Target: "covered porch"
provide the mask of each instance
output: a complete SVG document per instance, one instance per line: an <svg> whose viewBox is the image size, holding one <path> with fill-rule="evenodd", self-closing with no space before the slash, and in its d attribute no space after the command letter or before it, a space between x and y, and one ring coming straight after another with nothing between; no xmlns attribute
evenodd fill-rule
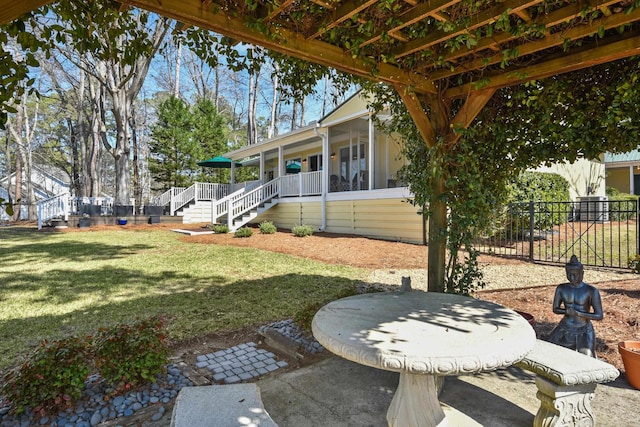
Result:
<svg viewBox="0 0 640 427"><path fill-rule="evenodd" d="M335 110L317 122L292 132L224 154L229 158L240 162L245 166L253 166L259 168L259 178L265 183L277 178L281 179L281 197L323 195L335 193L371 191L405 187L398 177L398 171L406 162L401 150L401 144L399 139L376 128L374 118L368 110L364 96L358 93Z"/></svg>

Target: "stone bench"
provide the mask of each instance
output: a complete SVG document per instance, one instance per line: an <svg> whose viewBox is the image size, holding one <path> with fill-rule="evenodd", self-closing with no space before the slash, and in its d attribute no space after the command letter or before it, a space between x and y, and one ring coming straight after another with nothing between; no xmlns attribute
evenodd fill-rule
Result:
<svg viewBox="0 0 640 427"><path fill-rule="evenodd" d="M185 387L178 393L172 415L171 427L278 427L266 411L262 402L258 386L253 383L245 383L241 384L201 386L195 387Z"/></svg>
<svg viewBox="0 0 640 427"><path fill-rule="evenodd" d="M534 420L534 427L595 426L595 418L590 403L594 396L597 384L615 380L619 375L619 371L613 366L605 362L545 341L537 340L533 350L522 360L515 365L521 368L530 371L536 374L535 382L538 389L537 398L542 402Z"/></svg>

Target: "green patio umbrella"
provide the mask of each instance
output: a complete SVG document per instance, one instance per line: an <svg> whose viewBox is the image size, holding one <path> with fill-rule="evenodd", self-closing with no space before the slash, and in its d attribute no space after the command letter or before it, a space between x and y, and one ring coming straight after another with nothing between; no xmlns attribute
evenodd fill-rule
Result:
<svg viewBox="0 0 640 427"><path fill-rule="evenodd" d="M234 162L230 159L222 156L217 156L210 159L196 163L200 166L212 168L231 168L232 162ZM235 161L235 167L242 167L242 163Z"/></svg>
<svg viewBox="0 0 640 427"><path fill-rule="evenodd" d="M286 165L286 173L299 173L301 170L301 164L298 162L294 161Z"/></svg>

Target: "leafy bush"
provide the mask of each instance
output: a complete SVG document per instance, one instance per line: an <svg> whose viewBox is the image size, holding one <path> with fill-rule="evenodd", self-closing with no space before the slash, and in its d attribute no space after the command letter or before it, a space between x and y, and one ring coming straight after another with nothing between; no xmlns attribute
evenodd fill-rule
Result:
<svg viewBox="0 0 640 427"><path fill-rule="evenodd" d="M25 362L15 370L5 376L1 392L5 395L9 402L13 411L19 414L24 412L28 408L43 416L48 413L55 413L69 406L80 397L91 369L92 351L90 338L86 337L80 338L72 337L66 339L42 342L27 358Z"/></svg>
<svg viewBox="0 0 640 427"><path fill-rule="evenodd" d="M224 234L229 232L230 231L228 225L224 224L213 224L211 227L211 229L214 233L219 234Z"/></svg>
<svg viewBox="0 0 640 427"><path fill-rule="evenodd" d="M314 230L312 226L308 225L297 225L292 228L292 233L297 237L304 237L313 235Z"/></svg>
<svg viewBox="0 0 640 427"><path fill-rule="evenodd" d="M249 227L242 227L235 232L235 237L240 238L245 238L249 237L253 235L253 230Z"/></svg>
<svg viewBox="0 0 640 427"><path fill-rule="evenodd" d="M534 219L535 229L547 229L553 226L565 223L570 215L571 205L567 203L549 203L553 202L570 202L569 185L568 181L560 175L540 172L523 172L515 182L509 185L509 194L507 202L508 207L508 217L512 221L504 225L505 230L515 230L516 237L521 237L528 232L530 223L529 202L533 201L535 205L534 209L536 213Z"/></svg>
<svg viewBox="0 0 640 427"><path fill-rule="evenodd" d="M570 202L569 185L568 181L563 177L557 174L541 172L524 172L518 176L517 180L509 186L509 192L508 201L513 202L527 202L532 200L538 202Z"/></svg>
<svg viewBox="0 0 640 427"><path fill-rule="evenodd" d="M636 254L637 255L630 256L628 262L628 267L632 269L634 273L640 274L640 255Z"/></svg>
<svg viewBox="0 0 640 427"><path fill-rule="evenodd" d="M618 190L612 187L607 187L606 192L608 198L609 220L616 221L624 221L635 217L637 210L637 203L640 201L638 196L626 193L622 193Z"/></svg>
<svg viewBox="0 0 640 427"><path fill-rule="evenodd" d="M94 341L95 349L95 364L105 381L113 386L119 391L128 389L136 385L149 381L154 382L157 375L163 372L169 354L166 330L166 319L157 316L127 324L121 324L100 330Z"/></svg>
<svg viewBox="0 0 640 427"><path fill-rule="evenodd" d="M276 233L277 229L277 227L270 221L264 221L259 225L259 229L262 234L272 234Z"/></svg>

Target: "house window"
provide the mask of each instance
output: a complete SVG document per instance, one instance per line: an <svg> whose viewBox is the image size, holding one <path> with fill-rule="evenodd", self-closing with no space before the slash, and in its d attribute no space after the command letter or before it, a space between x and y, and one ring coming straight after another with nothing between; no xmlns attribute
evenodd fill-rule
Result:
<svg viewBox="0 0 640 427"><path fill-rule="evenodd" d="M321 154L315 154L317 155L312 155L308 156L308 171L311 172L317 171L321 171L323 167L323 159Z"/></svg>

